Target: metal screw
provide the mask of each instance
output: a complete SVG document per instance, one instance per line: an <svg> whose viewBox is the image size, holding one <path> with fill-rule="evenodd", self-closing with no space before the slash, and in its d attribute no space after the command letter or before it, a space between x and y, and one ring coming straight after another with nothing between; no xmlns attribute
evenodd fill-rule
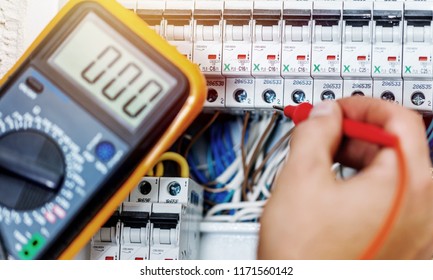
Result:
<svg viewBox="0 0 433 280"><path fill-rule="evenodd" d="M207 101L211 103L215 102L217 100L218 96L218 92L214 89L210 88L208 91L207 96Z"/></svg>
<svg viewBox="0 0 433 280"><path fill-rule="evenodd" d="M276 99L276 94L274 90L270 89L266 89L263 93L262 95L265 102L268 103L273 103Z"/></svg>
<svg viewBox="0 0 433 280"><path fill-rule="evenodd" d="M352 96L365 96L365 94L361 91L354 91L352 94Z"/></svg>
<svg viewBox="0 0 433 280"><path fill-rule="evenodd" d="M386 91L381 94L381 99L388 101L395 101L395 95L390 91Z"/></svg>
<svg viewBox="0 0 433 280"><path fill-rule="evenodd" d="M301 90L296 90L294 91L293 91L292 95L292 99L296 104L300 104L304 102L305 102L306 98L305 92Z"/></svg>
<svg viewBox="0 0 433 280"><path fill-rule="evenodd" d="M238 103L242 103L246 101L248 96L247 92L243 89L239 89L235 90L234 94L234 98Z"/></svg>
<svg viewBox="0 0 433 280"><path fill-rule="evenodd" d="M414 105L418 106L422 105L425 101L425 95L421 92L414 92L411 97L411 101Z"/></svg>
<svg viewBox="0 0 433 280"><path fill-rule="evenodd" d="M176 181L169 183L169 184L167 188L170 195L174 196L178 195L181 191L181 185L177 182Z"/></svg>
<svg viewBox="0 0 433 280"><path fill-rule="evenodd" d="M141 183L140 181L138 188L141 194L146 195L147 195L151 192L152 188L151 184L147 181L142 181Z"/></svg>
<svg viewBox="0 0 433 280"><path fill-rule="evenodd" d="M322 92L321 96L321 100L333 100L335 99L335 95L333 91L329 90L326 90Z"/></svg>

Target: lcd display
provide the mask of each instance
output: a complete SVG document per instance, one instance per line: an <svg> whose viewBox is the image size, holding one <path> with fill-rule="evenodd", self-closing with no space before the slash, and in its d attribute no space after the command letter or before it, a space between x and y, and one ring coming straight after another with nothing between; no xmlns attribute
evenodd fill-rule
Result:
<svg viewBox="0 0 433 280"><path fill-rule="evenodd" d="M130 131L134 132L159 100L172 90L176 84L175 78L158 66L152 59L141 52L130 42L94 13L88 13L74 30L58 48L48 60L49 64L69 80L80 87L100 106L109 113Z"/></svg>

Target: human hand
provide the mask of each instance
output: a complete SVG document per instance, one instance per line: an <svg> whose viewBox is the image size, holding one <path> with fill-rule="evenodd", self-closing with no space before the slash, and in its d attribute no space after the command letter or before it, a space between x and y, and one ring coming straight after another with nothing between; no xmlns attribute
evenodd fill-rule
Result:
<svg viewBox="0 0 433 280"><path fill-rule="evenodd" d="M342 144L342 117L376 125L399 137L407 170L406 191L396 220L389 235L375 257L382 259L398 259L431 258L433 254L433 188L431 176L431 166L423 122L419 115L402 107L382 100L360 97L354 97L333 102L325 102L314 107L309 119L298 125L292 138L290 154L275 181L272 196L266 204L262 218L258 254L259 259L358 259L371 244L386 218L393 202L398 182L398 162L395 150L351 139L344 139ZM346 181L337 181L330 169L335 160L343 164L361 170L358 174Z"/></svg>

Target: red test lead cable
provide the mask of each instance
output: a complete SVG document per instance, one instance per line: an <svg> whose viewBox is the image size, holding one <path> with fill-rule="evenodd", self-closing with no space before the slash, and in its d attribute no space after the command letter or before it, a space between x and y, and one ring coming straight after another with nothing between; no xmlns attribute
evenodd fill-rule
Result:
<svg viewBox="0 0 433 280"><path fill-rule="evenodd" d="M389 235L395 222L402 204L404 195L406 190L407 170L404 156L399 139L395 136L374 125L368 124L344 118L342 126L343 133L347 138L357 139L382 146L394 148L398 157L399 174L399 178L394 200L384 221L375 237L360 257L360 259L373 259L382 247L386 239ZM313 106L309 103L302 103L297 106L291 106L291 105L284 107L274 106L274 108L283 111L285 116L293 120L296 125L307 119Z"/></svg>

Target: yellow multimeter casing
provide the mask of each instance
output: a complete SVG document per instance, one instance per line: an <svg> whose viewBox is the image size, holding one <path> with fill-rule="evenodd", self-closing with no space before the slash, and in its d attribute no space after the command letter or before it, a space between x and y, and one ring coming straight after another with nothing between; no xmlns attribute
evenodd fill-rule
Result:
<svg viewBox="0 0 433 280"><path fill-rule="evenodd" d="M206 90L205 81L197 66L193 64L151 29L137 16L113 0L70 0L43 31L19 60L0 82L0 151L8 156L0 157L0 198L0 239L10 259L71 259L90 239L105 222L158 159L161 154L168 149L200 112L205 99ZM5 182L13 182L21 192L5 195Z"/></svg>

